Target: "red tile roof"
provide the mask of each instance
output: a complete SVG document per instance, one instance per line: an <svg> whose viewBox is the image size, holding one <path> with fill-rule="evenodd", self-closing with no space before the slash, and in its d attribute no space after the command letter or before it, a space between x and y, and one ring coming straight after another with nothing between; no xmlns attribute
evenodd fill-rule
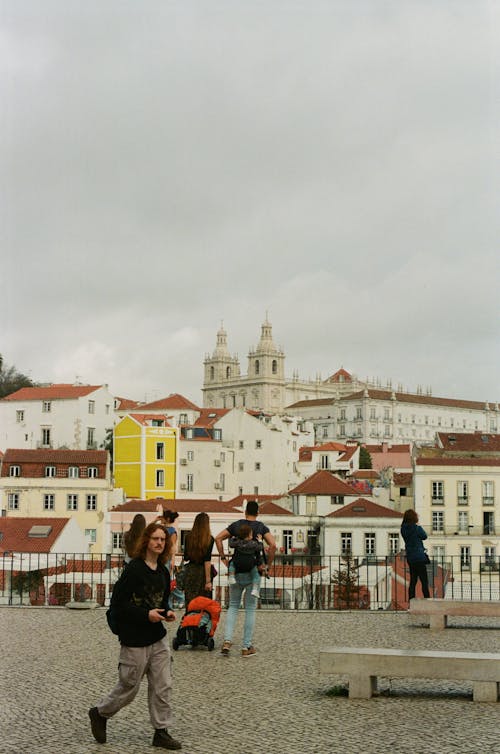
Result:
<svg viewBox="0 0 500 754"><path fill-rule="evenodd" d="M411 394L379 389L370 389L367 391L358 391L347 396L342 400L359 400L365 398L365 392L368 392L368 397L378 400L392 400L393 393L398 402L425 405L430 405L457 408L466 408L478 410L485 410L485 402L446 398L435 397L430 395Z"/></svg>
<svg viewBox="0 0 500 754"><path fill-rule="evenodd" d="M351 487L329 471L325 470L319 470L297 486L287 493L293 495L306 494L317 495L337 495L352 496L356 494L352 487Z"/></svg>
<svg viewBox="0 0 500 754"><path fill-rule="evenodd" d="M335 399L332 397L326 397L324 398L312 399L308 400L308 399L301 400L287 406L286 409L290 409L313 406L326 405L333 405Z"/></svg>
<svg viewBox="0 0 500 754"><path fill-rule="evenodd" d="M119 512L157 512L159 504L164 509L169 509L174 510L180 513L197 513L201 512L214 513L220 512L233 514L237 516L241 514L231 502L227 502L210 499L172 499L157 498L147 500L133 499L112 508L112 511Z"/></svg>
<svg viewBox="0 0 500 754"><path fill-rule="evenodd" d="M416 463L417 466L445 466L449 467L458 466L468 466L472 467L476 466L485 467L500 467L500 457L490 457L474 456L437 457L421 457L417 458Z"/></svg>
<svg viewBox="0 0 500 754"><path fill-rule="evenodd" d="M370 453L410 453L410 444L396 444L384 443L382 444L364 444L363 447Z"/></svg>
<svg viewBox="0 0 500 754"><path fill-rule="evenodd" d="M75 450L61 449L57 450L47 449L13 449L9 448L5 452L3 461L4 465L11 463L47 464L86 465L90 465L94 466L107 465L108 451L104 450Z"/></svg>
<svg viewBox="0 0 500 754"><path fill-rule="evenodd" d="M377 470L371 469L360 469L353 472L349 477L356 479L374 479L379 480L380 476Z"/></svg>
<svg viewBox="0 0 500 754"><path fill-rule="evenodd" d="M116 410L126 410L134 408L141 406L141 402L136 401L129 399L119 397L115 397Z"/></svg>
<svg viewBox="0 0 500 754"><path fill-rule="evenodd" d="M275 502L283 499L284 495L248 495L239 495L227 502L237 508L244 508L248 500L254 500L259 503L259 515L281 515L283 514L292 515L291 511L279 505Z"/></svg>
<svg viewBox="0 0 500 754"><path fill-rule="evenodd" d="M24 387L7 396L2 399L4 401L19 401L42 400L65 400L75 399L86 396L104 386L101 385L93 386L83 385L61 384L52 384L52 385L36 387Z"/></svg>
<svg viewBox="0 0 500 754"><path fill-rule="evenodd" d="M438 443L444 450L451 451L458 451L492 453L500 452L500 434L491 434L479 432L471 433L438 432Z"/></svg>
<svg viewBox="0 0 500 754"><path fill-rule="evenodd" d="M171 394L168 396L142 405L140 409L160 409L164 410L187 409L198 411L201 409L181 394Z"/></svg>
<svg viewBox="0 0 500 754"><path fill-rule="evenodd" d="M163 414L156 414L138 413L135 412L127 414L132 418L142 425L147 425L153 421L164 420L164 426L168 427L172 425L168 421L169 417Z"/></svg>
<svg viewBox="0 0 500 754"><path fill-rule="evenodd" d="M351 446L346 448L346 450L343 454L339 459L339 461L346 462L350 460L355 454L357 450L357 446Z"/></svg>
<svg viewBox="0 0 500 754"><path fill-rule="evenodd" d="M398 486L408 487L412 485L413 481L413 473L394 473L393 478L393 483Z"/></svg>
<svg viewBox="0 0 500 754"><path fill-rule="evenodd" d="M341 383L352 382L353 380L352 375L343 368L341 368L338 370L326 380L326 382Z"/></svg>
<svg viewBox="0 0 500 754"><path fill-rule="evenodd" d="M347 446L341 443L335 442L329 442L321 444L310 447L312 451L319 451L324 452L331 451L344 452L347 450Z"/></svg>
<svg viewBox="0 0 500 754"><path fill-rule="evenodd" d="M363 498L359 498L356 500L343 506L339 509L329 514L327 517L338 518L392 518L402 519L402 514L399 512Z"/></svg>
<svg viewBox="0 0 500 754"><path fill-rule="evenodd" d="M53 546L70 519L68 518L35 518L7 517L0 519L0 553L11 552L42 553L48 553ZM35 526L50 527L50 531L46 537L28 537L29 531Z"/></svg>
<svg viewBox="0 0 500 754"><path fill-rule="evenodd" d="M199 417L195 420L194 426L199 427L203 427L208 428L213 426L217 421L228 413L232 409L216 408L211 408L207 409L200 409L200 413Z"/></svg>

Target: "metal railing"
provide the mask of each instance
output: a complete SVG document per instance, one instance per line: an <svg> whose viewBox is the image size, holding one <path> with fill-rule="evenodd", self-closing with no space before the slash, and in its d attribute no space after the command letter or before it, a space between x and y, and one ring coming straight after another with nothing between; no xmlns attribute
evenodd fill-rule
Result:
<svg viewBox="0 0 500 754"><path fill-rule="evenodd" d="M278 554L270 572L270 578L261 580L259 609L329 610L406 610L408 606L409 569L403 554L379 558L375 556L363 557L329 556L294 554ZM62 554L13 553L0 555L0 605L62 606L70 602L92 602L103 606L108 604L112 589L124 566L122 555L66 553ZM500 558L471 556L467 558L453 557L433 558L427 567L431 596L451 599L500 600ZM212 560L218 571L214 581L213 597L227 608L229 600L229 589L226 570L217 557Z"/></svg>

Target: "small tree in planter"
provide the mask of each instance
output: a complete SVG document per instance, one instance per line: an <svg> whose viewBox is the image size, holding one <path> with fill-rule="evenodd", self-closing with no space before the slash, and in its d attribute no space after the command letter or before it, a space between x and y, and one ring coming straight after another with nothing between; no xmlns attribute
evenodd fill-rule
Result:
<svg viewBox="0 0 500 754"><path fill-rule="evenodd" d="M369 605L369 594L367 588L358 583L357 568L351 556L346 556L342 558L343 563L333 575L331 580L334 586L334 606L340 609L366 609Z"/></svg>
<svg viewBox="0 0 500 754"><path fill-rule="evenodd" d="M29 592L31 604L37 604L40 595L44 580L43 575L40 570L36 570L32 571L20 571L12 577L12 588L19 596L22 604L23 593Z"/></svg>

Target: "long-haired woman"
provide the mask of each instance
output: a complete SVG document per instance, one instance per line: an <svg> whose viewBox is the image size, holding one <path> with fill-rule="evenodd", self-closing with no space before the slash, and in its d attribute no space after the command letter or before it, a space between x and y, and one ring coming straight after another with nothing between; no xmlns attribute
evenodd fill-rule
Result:
<svg viewBox="0 0 500 754"><path fill-rule="evenodd" d="M405 542L406 556L410 572L409 599L414 599L417 581L420 580L424 599L429 598L430 594L429 590L427 570L428 557L424 548L423 541L428 538L424 528L418 525L418 515L413 509L409 509L404 512L401 528L401 534Z"/></svg>
<svg viewBox="0 0 500 754"><path fill-rule="evenodd" d="M211 559L214 540L210 530L210 522L208 514L203 512L196 515L192 528L186 535L184 551L184 558L187 562L184 588L186 609L191 600L198 596L210 597L212 590Z"/></svg>
<svg viewBox="0 0 500 754"><path fill-rule="evenodd" d="M141 537L146 527L146 521L144 515L139 513L135 515L128 531L124 533L123 544L125 552L125 556L124 557L125 563L129 563L134 556L137 543Z"/></svg>

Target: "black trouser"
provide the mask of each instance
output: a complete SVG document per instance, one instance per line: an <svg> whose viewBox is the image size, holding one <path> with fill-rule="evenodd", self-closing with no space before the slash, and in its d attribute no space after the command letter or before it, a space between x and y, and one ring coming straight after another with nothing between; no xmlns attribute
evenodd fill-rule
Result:
<svg viewBox="0 0 500 754"><path fill-rule="evenodd" d="M428 598L430 597L427 572L426 563L422 562L416 562L412 563L409 563L410 576L409 593L409 599L415 598L415 590L418 579L420 579L424 598Z"/></svg>

